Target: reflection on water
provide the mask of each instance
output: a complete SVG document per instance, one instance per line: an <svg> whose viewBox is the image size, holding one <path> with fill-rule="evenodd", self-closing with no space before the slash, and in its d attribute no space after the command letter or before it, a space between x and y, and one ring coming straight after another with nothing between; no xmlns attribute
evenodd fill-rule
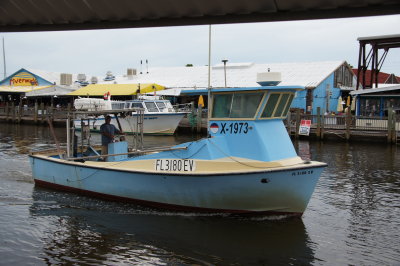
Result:
<svg viewBox="0 0 400 266"><path fill-rule="evenodd" d="M47 233L43 252L46 258L51 258L55 264L72 262L77 260L86 263L100 263L111 264L123 261L131 263L137 262L146 263L170 263L176 261L183 263L200 263L225 264L229 263L248 264L280 264L285 265L295 261L307 264L313 260L312 250L308 246L308 238L301 219L291 219L283 222L279 219L265 220L246 218L231 218L220 216L160 212L133 205L106 202L69 194L57 193L39 188L35 188L33 192L33 204L29 209L32 216L37 217L46 217L52 224L52 230Z"/></svg>
<svg viewBox="0 0 400 266"><path fill-rule="evenodd" d="M302 219L289 219L281 217L242 218L217 215L189 214L162 212L130 204L109 202L77 195L34 187L27 155L29 150L55 146L47 127L1 124L0 137L0 265L84 264L88 265L153 264L240 265L245 264L268 265L397 265L400 260L400 230L400 152L397 147L379 143L346 143L297 141L295 146L303 158L327 162L329 166L323 173L307 210ZM145 146L166 146L191 140L192 136L153 137L145 136ZM56 129L57 139L65 144L64 129ZM100 141L99 135L93 134L93 141Z"/></svg>

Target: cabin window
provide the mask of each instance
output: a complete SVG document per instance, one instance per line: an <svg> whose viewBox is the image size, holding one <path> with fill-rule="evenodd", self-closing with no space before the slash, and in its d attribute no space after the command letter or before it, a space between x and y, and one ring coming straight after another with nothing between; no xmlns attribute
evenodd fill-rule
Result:
<svg viewBox="0 0 400 266"><path fill-rule="evenodd" d="M116 102L118 103L112 103L112 108L113 110L117 110L124 109L125 103L121 102L123 103Z"/></svg>
<svg viewBox="0 0 400 266"><path fill-rule="evenodd" d="M272 93L269 97L265 107L261 115L261 118L273 118L284 117L286 116L289 109L292 101L294 97L294 94L290 93Z"/></svg>
<svg viewBox="0 0 400 266"><path fill-rule="evenodd" d="M124 105L125 109L130 109L132 104L128 102L124 104L126 105L125 106Z"/></svg>
<svg viewBox="0 0 400 266"><path fill-rule="evenodd" d="M253 118L255 115L258 107L263 95L260 91L256 93L245 93L223 94L218 94L214 96L214 103L212 115L213 118Z"/></svg>
<svg viewBox="0 0 400 266"><path fill-rule="evenodd" d="M166 107L165 103L163 102L156 102L157 107L161 110L159 111L163 111Z"/></svg>
<svg viewBox="0 0 400 266"><path fill-rule="evenodd" d="M153 102L145 102L146 107L149 112L158 112L159 110L157 108L156 104Z"/></svg>
<svg viewBox="0 0 400 266"><path fill-rule="evenodd" d="M290 107L292 103L294 96L294 94L290 94L290 95L285 108L282 114L282 116L286 117L288 113Z"/></svg>
<svg viewBox="0 0 400 266"><path fill-rule="evenodd" d="M272 117L274 111L277 103L279 99L280 95L275 93L276 94L271 94L268 99L267 103L263 112L261 116L261 117L265 118Z"/></svg>
<svg viewBox="0 0 400 266"><path fill-rule="evenodd" d="M287 102L289 95L290 94L282 94L280 98L280 100L275 112L274 116L279 117L283 116L282 115L282 113L287 103Z"/></svg>
<svg viewBox="0 0 400 266"><path fill-rule="evenodd" d="M214 100L212 115L213 118L228 118L230 114L230 110L233 96L232 94L218 94L214 95Z"/></svg>
<svg viewBox="0 0 400 266"><path fill-rule="evenodd" d="M141 102L134 102L133 104L132 102L132 107L135 108L143 108L143 106Z"/></svg>

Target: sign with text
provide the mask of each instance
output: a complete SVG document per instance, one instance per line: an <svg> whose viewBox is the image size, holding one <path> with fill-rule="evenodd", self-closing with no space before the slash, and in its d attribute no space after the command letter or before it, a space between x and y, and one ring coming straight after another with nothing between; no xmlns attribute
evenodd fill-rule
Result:
<svg viewBox="0 0 400 266"><path fill-rule="evenodd" d="M10 86L38 86L38 82L36 78L31 74L26 72L20 72L12 77L10 80Z"/></svg>
<svg viewBox="0 0 400 266"><path fill-rule="evenodd" d="M304 135L309 136L311 125L311 120L301 120L299 131L299 135Z"/></svg>

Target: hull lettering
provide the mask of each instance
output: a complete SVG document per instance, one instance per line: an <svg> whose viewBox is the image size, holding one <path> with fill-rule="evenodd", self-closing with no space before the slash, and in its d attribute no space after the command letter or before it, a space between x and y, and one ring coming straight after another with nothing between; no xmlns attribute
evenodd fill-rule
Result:
<svg viewBox="0 0 400 266"><path fill-rule="evenodd" d="M156 159L155 162L154 166L156 171L165 171L184 172L190 172L195 171L196 166L194 160L186 159Z"/></svg>

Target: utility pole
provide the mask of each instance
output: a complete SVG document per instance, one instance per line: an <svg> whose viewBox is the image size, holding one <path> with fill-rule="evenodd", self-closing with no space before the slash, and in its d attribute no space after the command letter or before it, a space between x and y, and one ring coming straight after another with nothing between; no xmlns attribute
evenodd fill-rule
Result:
<svg viewBox="0 0 400 266"><path fill-rule="evenodd" d="M225 87L227 87L226 71L226 63L229 61L227 59L223 59L222 61L224 65L224 75L225 83Z"/></svg>
<svg viewBox="0 0 400 266"><path fill-rule="evenodd" d="M5 52L4 37L2 38L3 50L3 57L4 73L4 79L5 79L7 75L6 72L6 65Z"/></svg>

